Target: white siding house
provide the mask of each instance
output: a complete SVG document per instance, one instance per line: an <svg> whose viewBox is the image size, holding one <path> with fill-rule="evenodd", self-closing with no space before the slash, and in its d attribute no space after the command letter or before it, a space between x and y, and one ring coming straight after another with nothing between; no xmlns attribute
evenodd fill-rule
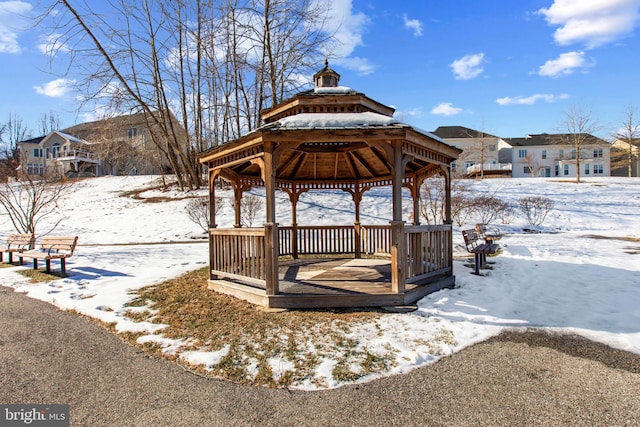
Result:
<svg viewBox="0 0 640 427"><path fill-rule="evenodd" d="M510 150L511 146L502 138L479 131L460 126L439 126L433 133L445 141L446 143L464 151L452 165L452 171L454 175L458 177L469 176L509 176L511 172L511 167L510 158L505 162L502 158L504 152Z"/></svg>
<svg viewBox="0 0 640 427"><path fill-rule="evenodd" d="M580 153L577 153L570 134L538 134L528 136L524 138L513 138L507 140L512 147L512 153L513 177L558 177L573 178L577 177L577 165L580 164L580 177L601 176L610 176L610 144L606 141L588 134L584 135L584 139L580 146Z"/></svg>

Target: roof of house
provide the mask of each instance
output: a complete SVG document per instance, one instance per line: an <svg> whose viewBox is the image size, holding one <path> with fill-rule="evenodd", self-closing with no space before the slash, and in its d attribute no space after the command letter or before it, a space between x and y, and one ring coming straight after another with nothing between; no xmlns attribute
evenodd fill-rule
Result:
<svg viewBox="0 0 640 427"><path fill-rule="evenodd" d="M515 147L518 146L530 147L535 146L563 145L573 145L573 140L574 134L570 133L556 134L550 134L544 133L542 134L530 134L523 138L512 138L505 140L511 145ZM586 145L610 145L607 141L589 134L582 134L585 139L581 142Z"/></svg>
<svg viewBox="0 0 640 427"><path fill-rule="evenodd" d="M129 128L139 126L146 126L147 124L146 113L142 112L128 115L118 116L95 121L82 123L63 129L62 132L87 140L93 139L98 136L104 134L106 129L115 129L126 132Z"/></svg>
<svg viewBox="0 0 640 427"><path fill-rule="evenodd" d="M46 136L41 136L22 141L18 141L21 143L28 144L38 144L47 136L45 135Z"/></svg>
<svg viewBox="0 0 640 427"><path fill-rule="evenodd" d="M479 131L461 126L440 126L435 131L431 132L441 138L450 139L477 138L500 138L485 132Z"/></svg>

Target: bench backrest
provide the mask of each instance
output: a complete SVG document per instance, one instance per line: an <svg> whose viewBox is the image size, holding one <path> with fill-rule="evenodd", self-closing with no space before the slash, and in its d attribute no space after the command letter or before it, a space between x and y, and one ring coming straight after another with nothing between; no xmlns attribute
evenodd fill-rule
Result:
<svg viewBox="0 0 640 427"><path fill-rule="evenodd" d="M22 247L27 246L27 247L31 244L32 240L32 234L10 234L7 239L7 247Z"/></svg>
<svg viewBox="0 0 640 427"><path fill-rule="evenodd" d="M485 234L487 231L487 229L486 224L482 223L479 223L475 225L476 231L481 235Z"/></svg>
<svg viewBox="0 0 640 427"><path fill-rule="evenodd" d="M78 236L46 236L41 239L40 245L42 250L50 252L53 251L67 251L72 254L75 249L78 240Z"/></svg>
<svg viewBox="0 0 640 427"><path fill-rule="evenodd" d="M476 247L478 246L478 242L479 238L477 233L476 230L470 229L466 230L462 230L462 234L464 239L467 250L470 252Z"/></svg>

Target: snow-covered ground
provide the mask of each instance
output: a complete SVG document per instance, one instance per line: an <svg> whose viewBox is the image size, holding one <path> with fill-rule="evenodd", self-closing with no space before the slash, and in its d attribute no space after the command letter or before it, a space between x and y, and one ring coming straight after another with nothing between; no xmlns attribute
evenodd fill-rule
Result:
<svg viewBox="0 0 640 427"><path fill-rule="evenodd" d="M640 179L592 178L580 184L543 179L500 179L469 182L474 192L485 192L513 202L526 195L542 195L554 200L556 205L537 234L523 233L522 229L529 226L520 213L510 224L496 223L506 235L501 241L503 249L491 271L484 277L473 276L462 258L454 263L457 288L431 294L419 301L417 311L407 314L388 314L352 330L362 351L388 353L390 348L396 355L395 364L387 374L400 373L431 362L499 333L502 329L535 327L578 334L640 355ZM77 251L68 263L69 277L45 283L32 284L16 270L27 267L0 268L0 283L64 309L71 309L106 322L115 322L118 331L147 331L146 339L159 339L152 333L162 325L133 322L123 316L125 304L134 297L129 292L205 266L209 257L203 231L185 216L186 197L205 192L190 193L147 191L141 194L143 200L120 196L122 192L150 186L157 178L148 177L103 177L80 181L60 204L60 216L48 219L49 223L64 218L54 233L80 235ZM298 224L353 224L352 203L349 195L340 191L305 193L298 204ZM389 222L391 205L389 189L375 189L365 194L361 216L364 224L383 224ZM340 386L331 376L332 360L324 360L315 378L326 387ZM285 225L291 222L287 196L278 194L278 222ZM220 353L186 352L181 356L193 362L214 362ZM231 206L226 203L217 219L220 226L233 225ZM0 241L13 231L5 213L0 224ZM459 228L455 226L456 255L466 256ZM173 198L163 203L145 203L143 199L157 196ZM168 349L179 352L180 342L164 342ZM274 362L282 371L293 365L283 360ZM464 228L472 228L477 218L470 218ZM300 388L317 387L309 383L293 385ZM253 225L263 223L259 216ZM222 191L217 196L231 197Z"/></svg>

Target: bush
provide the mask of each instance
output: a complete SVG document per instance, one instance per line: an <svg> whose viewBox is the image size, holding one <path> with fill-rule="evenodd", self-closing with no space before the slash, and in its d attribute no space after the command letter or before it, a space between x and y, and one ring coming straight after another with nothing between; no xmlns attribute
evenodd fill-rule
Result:
<svg viewBox="0 0 640 427"><path fill-rule="evenodd" d="M521 210L525 215L529 223L533 226L537 226L542 224L548 214L553 208L555 203L551 199L541 196L529 196L519 199L519 206Z"/></svg>
<svg viewBox="0 0 640 427"><path fill-rule="evenodd" d="M509 204L495 196L491 195L481 195L473 198L471 205L472 205L472 209L478 216L483 224L490 224L498 217L509 208Z"/></svg>
<svg viewBox="0 0 640 427"><path fill-rule="evenodd" d="M208 197L197 197L188 202L185 208L189 219L198 225L207 233L209 228L209 201ZM222 207L222 198L216 198L216 202L215 213L217 214Z"/></svg>

